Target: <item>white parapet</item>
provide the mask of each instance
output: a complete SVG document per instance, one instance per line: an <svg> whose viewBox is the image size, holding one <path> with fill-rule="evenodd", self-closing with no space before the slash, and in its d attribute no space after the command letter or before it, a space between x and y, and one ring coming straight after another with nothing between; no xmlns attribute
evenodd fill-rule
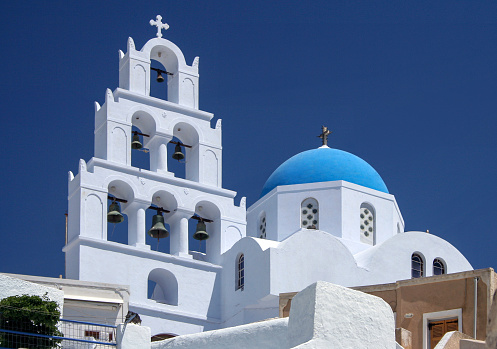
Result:
<svg viewBox="0 0 497 349"><path fill-rule="evenodd" d="M328 348L355 349L359 348L380 349L393 349L398 348L395 339L394 317L390 306L380 298L343 287L320 281L309 286L293 298L289 319L275 319L229 328L175 337L167 340L152 343L152 348L157 349L224 348L272 348L276 349L299 348Z"/></svg>
<svg viewBox="0 0 497 349"><path fill-rule="evenodd" d="M151 342L151 331L149 327L129 323L119 325L117 329L117 348L122 349L146 349L150 348Z"/></svg>
<svg viewBox="0 0 497 349"><path fill-rule="evenodd" d="M319 281L307 287L293 298L288 328L288 348L346 348L392 349L396 347L395 338L395 330L393 313L389 305L380 298L326 282Z"/></svg>

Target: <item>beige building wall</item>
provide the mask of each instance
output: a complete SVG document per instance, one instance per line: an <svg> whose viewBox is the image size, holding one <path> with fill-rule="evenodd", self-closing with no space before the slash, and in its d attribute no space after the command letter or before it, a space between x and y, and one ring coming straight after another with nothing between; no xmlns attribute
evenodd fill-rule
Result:
<svg viewBox="0 0 497 349"><path fill-rule="evenodd" d="M491 268L451 274L398 281L394 283L378 285L355 287L354 289L380 297L390 305L396 316L396 328L402 328L412 333L412 349L430 348L427 339L429 338L428 323L435 320L440 320L457 317L460 321L459 327L460 331L472 337L474 333L475 299L475 278L478 278L477 285L477 318L476 339L485 340L486 334L487 317L492 303L492 296L495 291L497 282L497 274ZM285 293L280 295L280 317L288 316L291 306L291 299L297 293Z"/></svg>

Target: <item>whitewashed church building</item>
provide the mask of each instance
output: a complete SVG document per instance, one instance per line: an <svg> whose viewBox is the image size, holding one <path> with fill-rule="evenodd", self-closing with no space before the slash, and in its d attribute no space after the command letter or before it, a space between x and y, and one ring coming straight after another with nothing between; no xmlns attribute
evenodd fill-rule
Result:
<svg viewBox="0 0 497 349"><path fill-rule="evenodd" d="M326 141L329 131L322 127L322 146L296 154L279 166L264 185L260 199L247 209L243 197L238 207L233 201L237 193L222 187L222 167L221 120L211 127L213 114L199 109L199 58L195 58L188 64L180 49L161 35L166 26L159 17L150 23L157 26L157 37L149 40L139 51L130 37L126 53L119 51L119 88L106 91L104 104L95 103L95 128L94 157L87 162L80 160L77 174L69 173L68 196L68 243L64 248L68 278L90 281L130 285L129 309L140 315L144 325L151 327L152 335L164 333L178 335L228 327L278 316L278 298L280 293L299 291L314 282L322 280L345 286L373 285L418 277L472 270L471 265L457 249L443 239L424 232L405 232L403 219L394 195L390 193L379 174L365 161L345 151L329 148ZM169 240L170 253L154 251L145 239L151 222L145 220L148 208L155 211L154 228L149 231L153 236ZM107 221L117 223L123 219L121 215L127 215L127 244L110 241ZM150 96L151 78L167 82L167 101ZM150 156L150 170L132 166L132 158L136 152L147 148ZM206 253L194 251L197 246L189 246L189 225L197 227L195 238L205 239ZM172 154L185 165L185 177L181 178L167 168ZM162 65L161 69L151 67L152 60ZM174 155L167 146L171 141L175 147Z"/></svg>

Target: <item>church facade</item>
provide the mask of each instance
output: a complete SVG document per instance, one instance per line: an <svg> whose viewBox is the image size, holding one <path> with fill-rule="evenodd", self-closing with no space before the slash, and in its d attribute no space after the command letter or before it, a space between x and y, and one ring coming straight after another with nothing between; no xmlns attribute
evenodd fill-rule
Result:
<svg viewBox="0 0 497 349"><path fill-rule="evenodd" d="M405 232L403 218L393 195L373 167L355 155L327 147L326 138L329 132L323 127L323 146L296 155L282 164L268 179L257 202L247 209L244 198L235 206L236 192L222 188L222 167L221 120L212 126L213 114L199 109L199 57L188 65L180 49L162 36L161 29L168 29L159 16L150 23L158 27L157 37L150 40L138 51L130 37L126 53L119 51L119 88L106 91L104 104L95 103L95 130L94 157L88 161L80 160L77 175L69 172L68 195L68 243L64 248L68 279L130 285L129 309L139 314L145 325L151 327L153 334L181 335L243 324L279 316L279 293L299 291L319 280L350 287L388 283L406 279L472 270L471 265L461 253L447 241L424 232ZM147 232L154 237L169 239L169 253L154 251L146 241L147 227L146 210L155 210L154 228ZM123 214L127 216L127 244L111 241L107 222L119 223ZM167 100L150 97L150 84L155 75L167 83ZM149 150L150 160L149 170L132 166L132 156L140 148ZM205 241L205 254L194 250L189 241L189 228L196 224L195 238ZM169 169L167 158L172 155L184 163L184 179Z"/></svg>

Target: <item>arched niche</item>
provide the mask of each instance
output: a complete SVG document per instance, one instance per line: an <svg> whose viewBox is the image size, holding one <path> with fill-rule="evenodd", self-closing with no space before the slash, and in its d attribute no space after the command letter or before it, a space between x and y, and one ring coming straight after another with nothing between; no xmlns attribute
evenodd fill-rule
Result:
<svg viewBox="0 0 497 349"><path fill-rule="evenodd" d="M199 134L196 128L185 122L179 122L174 125L173 130L174 141L178 141L191 147L180 147L185 156L183 160L179 161L172 159L170 155L168 158L168 167L169 171L175 173L175 176L180 178L184 177L186 179L199 182L199 138ZM174 154L176 145L172 143L168 143L168 154Z"/></svg>
<svg viewBox="0 0 497 349"><path fill-rule="evenodd" d="M205 200L199 200L195 206L195 214L201 217L213 221L206 223L206 230L209 235L209 239L202 241L200 244L196 239L192 249L195 250L196 246L200 246L200 251L205 252L207 258L220 255L220 248L222 236L221 235L221 212L218 206L212 202ZM190 226L196 227L197 221L193 220L196 223L190 222Z"/></svg>
<svg viewBox="0 0 497 349"><path fill-rule="evenodd" d="M126 133L126 131L122 128L124 127L116 126L112 128L110 136L111 140L111 146L109 160L119 163L124 164L128 164L128 144L130 140Z"/></svg>
<svg viewBox="0 0 497 349"><path fill-rule="evenodd" d="M173 74L177 73L179 69L180 61L186 66L186 63L183 55L177 46L168 41L168 44L161 43L154 46L150 49L150 59L156 61L162 65L167 71ZM147 45L145 45L142 51L146 49Z"/></svg>
<svg viewBox="0 0 497 349"><path fill-rule="evenodd" d="M149 273L148 280L148 298L158 302L176 306L178 305L178 283L176 278L173 273L168 270L159 268L153 270Z"/></svg>
<svg viewBox="0 0 497 349"><path fill-rule="evenodd" d="M125 244L128 244L128 215L125 210L134 199L134 192L130 184L129 184L123 180L115 179L108 182L107 189L109 196L128 201L125 203L117 201L120 208L121 213L124 217L124 221L120 223L114 224L107 222L107 240ZM108 199L105 206L107 215L112 200Z"/></svg>
<svg viewBox="0 0 497 349"><path fill-rule="evenodd" d="M140 110L133 113L131 117L132 129L131 139L128 146L129 148L133 142L134 132L138 132L149 136L138 135L138 138L143 145L143 149L131 149L131 165L135 167L149 170L152 168L151 159L153 159L157 150L156 148L149 149L149 144L156 131L156 122L153 116L146 112L141 110Z"/></svg>
<svg viewBox="0 0 497 349"><path fill-rule="evenodd" d="M149 113L143 110L138 110L133 113L131 117L131 121L132 125L140 129L143 133L148 134L152 136L155 134L157 126L156 125L156 121L154 117Z"/></svg>
<svg viewBox="0 0 497 349"><path fill-rule="evenodd" d="M86 196L84 203L85 211L85 228L93 237L101 239L105 239L105 231L103 221L104 215L102 214L104 209L104 204L99 196L92 193Z"/></svg>
<svg viewBox="0 0 497 349"><path fill-rule="evenodd" d="M166 190L156 190L151 198L151 205L170 211L169 213L161 213L164 217L164 224L169 233L169 236L163 239L158 240L152 237L147 233L146 238L146 244L150 246L152 250L165 253L170 253L170 237L174 227L171 225L170 218L174 213L178 206L178 204L174 194ZM154 215L158 214L157 210L149 209L146 212L146 220L147 224L146 229L147 232L151 229Z"/></svg>
<svg viewBox="0 0 497 349"><path fill-rule="evenodd" d="M156 38L148 41L141 51L147 54L152 62L156 61L165 68L166 71L173 74L163 78L167 79L167 101L198 109L198 58L192 66L187 66L184 56L180 49L174 44L168 40ZM153 79L157 78L154 75Z"/></svg>

